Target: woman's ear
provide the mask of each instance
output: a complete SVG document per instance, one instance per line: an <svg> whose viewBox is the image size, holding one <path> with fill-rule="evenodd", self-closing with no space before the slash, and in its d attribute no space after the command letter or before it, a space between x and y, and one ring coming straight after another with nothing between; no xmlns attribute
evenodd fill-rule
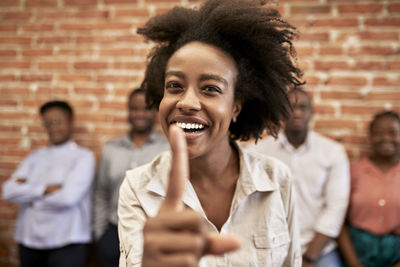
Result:
<svg viewBox="0 0 400 267"><path fill-rule="evenodd" d="M241 111L242 107L242 102L240 101L235 101L234 107L233 108L233 112L232 121L235 123Z"/></svg>

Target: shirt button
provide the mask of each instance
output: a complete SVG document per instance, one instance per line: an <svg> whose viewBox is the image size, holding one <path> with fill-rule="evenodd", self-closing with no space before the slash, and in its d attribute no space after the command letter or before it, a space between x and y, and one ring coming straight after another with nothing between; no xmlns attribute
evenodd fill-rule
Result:
<svg viewBox="0 0 400 267"><path fill-rule="evenodd" d="M378 205L382 207L382 205L383 207L386 203L385 199L381 199L378 201Z"/></svg>

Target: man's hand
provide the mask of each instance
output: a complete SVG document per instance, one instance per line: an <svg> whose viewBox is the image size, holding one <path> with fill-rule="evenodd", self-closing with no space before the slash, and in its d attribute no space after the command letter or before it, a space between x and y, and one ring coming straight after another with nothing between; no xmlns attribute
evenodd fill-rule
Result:
<svg viewBox="0 0 400 267"><path fill-rule="evenodd" d="M17 178L16 181L16 183L22 184L26 183L26 178Z"/></svg>
<svg viewBox="0 0 400 267"><path fill-rule="evenodd" d="M47 186L44 192L44 195L46 195L54 193L62 189L62 185L58 184L52 184Z"/></svg>
<svg viewBox="0 0 400 267"><path fill-rule="evenodd" d="M169 131L169 140L172 151L172 163L169 182L165 198L156 217L150 218L146 222L143 230L144 240L144 244L142 262L142 267L151 266L197 266L201 257L207 254L217 255L236 250L240 247L240 242L236 236L213 234L208 233L205 221L199 213L189 209L185 209L182 201L182 197L186 186L186 182L189 177L189 163L184 132L176 126L172 125Z"/></svg>

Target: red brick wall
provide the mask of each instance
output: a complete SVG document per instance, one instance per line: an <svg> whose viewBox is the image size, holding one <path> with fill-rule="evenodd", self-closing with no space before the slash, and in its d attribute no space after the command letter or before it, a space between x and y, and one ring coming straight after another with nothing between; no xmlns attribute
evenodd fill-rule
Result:
<svg viewBox="0 0 400 267"><path fill-rule="evenodd" d="M105 141L126 131L126 97L130 89L138 85L141 81L149 47L135 31L149 16L165 11L175 4L194 5L201 1L180 0L0 0L0 183L6 180L19 163L31 150L46 144L46 136L41 126L37 111L38 106L49 99L68 99L76 109L76 139L79 143L92 149L98 155L102 145ZM289 19L300 30L300 37L296 42L299 63L304 70L308 87L314 96L316 113L313 122L317 131L335 138L345 145L352 160L366 149L366 125L374 112L384 109L393 108L400 112L400 0L386 0L353 1L345 0L283 0L276 4L284 17ZM12 239L18 207L0 200L0 266L17 266L17 252Z"/></svg>

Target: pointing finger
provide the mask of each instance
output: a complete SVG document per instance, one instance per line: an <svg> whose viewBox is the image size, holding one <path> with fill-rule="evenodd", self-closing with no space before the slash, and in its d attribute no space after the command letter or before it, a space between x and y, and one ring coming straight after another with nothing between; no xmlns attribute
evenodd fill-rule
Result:
<svg viewBox="0 0 400 267"><path fill-rule="evenodd" d="M172 151L172 163L168 187L167 190L166 197L163 203L162 208L163 210L170 209L178 211L183 209L182 197L185 190L186 181L189 176L189 167L187 147L185 136L183 130L175 125L171 125L169 131L169 140Z"/></svg>

